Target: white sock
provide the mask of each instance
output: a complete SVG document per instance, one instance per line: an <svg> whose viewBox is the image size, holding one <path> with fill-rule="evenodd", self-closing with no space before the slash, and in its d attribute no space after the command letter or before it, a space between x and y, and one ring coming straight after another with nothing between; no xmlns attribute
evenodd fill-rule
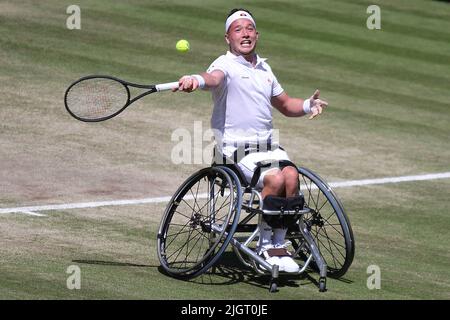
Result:
<svg viewBox="0 0 450 320"><path fill-rule="evenodd" d="M259 239L257 244L258 252L259 250L267 248L272 247L272 228L263 220L262 219L259 225L260 232Z"/></svg>
<svg viewBox="0 0 450 320"><path fill-rule="evenodd" d="M284 245L285 241L286 231L287 233L287 228L283 229L281 228L277 228L273 230L273 243L275 246L279 246Z"/></svg>

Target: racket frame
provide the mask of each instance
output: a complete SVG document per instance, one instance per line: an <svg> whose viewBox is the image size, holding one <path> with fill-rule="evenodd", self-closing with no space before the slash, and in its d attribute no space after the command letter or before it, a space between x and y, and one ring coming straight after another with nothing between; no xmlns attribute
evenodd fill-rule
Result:
<svg viewBox="0 0 450 320"><path fill-rule="evenodd" d="M134 102L143 97L152 93L169 90L178 87L178 82L174 82L155 85L143 85L125 81L115 77L106 75L90 75L81 78L71 84L66 90L64 97L64 101L65 107L69 114L78 120L85 122L98 122L107 120L112 118L116 116L122 112L130 105ZM120 109L112 114L104 117L96 118L89 119L80 117L73 113L68 106L67 101L67 97L72 87L83 81L96 78L102 78L116 81L123 85L126 90L127 94L127 101L125 105ZM142 93L131 99L131 94L128 86L143 89L148 89L148 91Z"/></svg>

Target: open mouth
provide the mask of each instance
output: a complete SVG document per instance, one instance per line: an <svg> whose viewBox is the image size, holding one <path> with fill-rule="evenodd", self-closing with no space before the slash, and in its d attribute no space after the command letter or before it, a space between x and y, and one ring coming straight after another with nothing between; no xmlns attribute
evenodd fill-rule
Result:
<svg viewBox="0 0 450 320"><path fill-rule="evenodd" d="M251 47L252 43L250 40L242 40L244 41L240 41L242 42L240 43L242 47Z"/></svg>

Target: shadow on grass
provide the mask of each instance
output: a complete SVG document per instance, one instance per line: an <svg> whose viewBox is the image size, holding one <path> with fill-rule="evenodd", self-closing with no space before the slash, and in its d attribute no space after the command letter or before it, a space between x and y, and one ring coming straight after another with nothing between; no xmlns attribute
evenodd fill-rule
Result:
<svg viewBox="0 0 450 320"><path fill-rule="evenodd" d="M82 264L101 265L109 266L128 267L149 267L156 268L160 266L156 265L146 265L130 263L120 262L111 261L91 260L72 260L72 262Z"/></svg>
<svg viewBox="0 0 450 320"><path fill-rule="evenodd" d="M257 273L252 269L245 266L241 263L233 252L225 252L213 268L211 268L203 274L195 278L191 279L181 280L184 281L198 284L222 286L223 285L232 285L240 283L246 283L259 288L269 289L271 277L268 273L263 275ZM281 273L277 281L278 288L287 287L299 287L312 284L318 288L319 288L318 274L312 270L308 270L301 274L297 274ZM353 283L353 281L344 278L336 279L336 280L348 283ZM162 273L165 274L164 270L161 267L157 269Z"/></svg>
<svg viewBox="0 0 450 320"><path fill-rule="evenodd" d="M223 285L231 285L241 283L246 283L259 288L268 289L271 278L270 274L259 275L253 270L243 265L237 258L233 252L225 252L213 268L211 268L203 274L193 279L180 280L198 284L222 286ZM281 273L277 282L278 288L287 287L299 287L312 284L319 288L318 275L314 270L308 270L300 275L296 274ZM157 268L160 273L166 275L163 268L159 265L150 265L111 261L95 260L83 260L72 260L73 263L122 267ZM351 280L344 278L332 279L349 284L354 283Z"/></svg>

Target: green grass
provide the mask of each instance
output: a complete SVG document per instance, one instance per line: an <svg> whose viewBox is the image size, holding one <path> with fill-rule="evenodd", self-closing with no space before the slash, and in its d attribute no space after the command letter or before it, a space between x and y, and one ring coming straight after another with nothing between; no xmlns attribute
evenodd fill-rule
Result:
<svg viewBox="0 0 450 320"><path fill-rule="evenodd" d="M211 1L206 7L204 1L80 1L82 30L66 30L66 9L71 1L1 1L0 6L0 115L0 207L147 197L171 195L186 177L207 164L177 165L171 162L172 132L182 127L193 133L194 121L201 121L203 130L208 129L211 112L211 96L207 93L152 95L136 103L115 119L103 123L87 124L75 121L64 111L63 94L69 83L84 75L102 73L139 83L175 81L182 75L200 72L227 49L223 37L224 19L230 8L243 5L237 1ZM331 105L321 118L313 121L283 117L275 111L274 125L280 130L281 141L295 162L312 169L329 181L407 175L449 171L450 147L450 47L450 5L444 2L420 0L382 1L347 0L263 1L252 0L245 3L255 16L260 34L258 52L268 60L282 86L291 96L308 97L316 87ZM47 217L34 217L18 214L0 215L0 274L0 298L5 299L412 299L449 299L449 179L341 189L337 190L352 223L356 240L356 257L344 280L328 280L328 293L320 294L312 281L317 275L301 278L289 277L282 281L280 293L268 294L266 280L242 268L230 252L225 253L218 275L207 274L187 283L160 274L156 250L156 234L165 204L46 212ZM375 3L381 7L381 31L366 29L366 7ZM82 290L66 289L67 267L74 264L81 267ZM374 264L381 268L382 290L367 290L367 266ZM186 54L177 53L174 43L181 38L190 40L191 50Z"/></svg>

